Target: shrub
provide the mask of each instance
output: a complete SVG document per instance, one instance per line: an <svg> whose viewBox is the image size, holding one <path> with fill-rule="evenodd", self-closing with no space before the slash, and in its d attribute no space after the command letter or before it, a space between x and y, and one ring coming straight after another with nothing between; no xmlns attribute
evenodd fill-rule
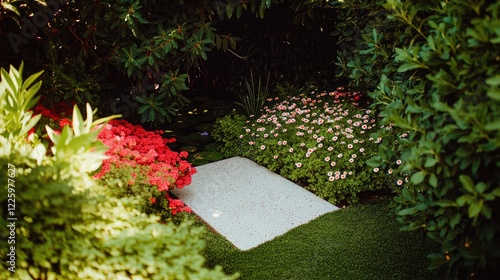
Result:
<svg viewBox="0 0 500 280"><path fill-rule="evenodd" d="M102 168L94 175L94 179L99 179L102 185L109 189L110 193L119 197L130 196L136 196L141 197L138 207L148 214L154 214L160 216L163 222L171 220L176 213L192 211L182 201L170 197L168 190L172 188L181 188L191 183L191 177L196 171L185 159L188 155L186 151L178 153L170 150L167 144L175 141L175 139L165 139L161 137L162 131L147 131L139 125L133 125L124 120L112 120L102 128L98 138L109 148L106 152L107 157L103 162ZM37 105L34 111L42 115L41 123L56 126L55 132L59 133L65 125L71 126L71 122L67 118L67 103L61 102L56 107L60 113L48 109L42 105ZM178 217L172 220L179 221L183 218ZM41 129L38 125L36 131L40 133Z"/></svg>
<svg viewBox="0 0 500 280"><path fill-rule="evenodd" d="M141 197L141 206L146 213L159 215L163 221L169 220L179 212L188 212L192 210L179 200L171 198L168 191L173 188L182 188L191 183L191 177L197 170L185 160L189 154L184 151L178 153L170 150L167 144L176 140L161 138L162 131L151 132L144 129L140 126L131 124L123 120L113 120L103 128L98 138L107 146L111 148L105 153L109 158L104 161L102 169L94 177L99 179L107 188L120 197L128 195Z"/></svg>
<svg viewBox="0 0 500 280"><path fill-rule="evenodd" d="M250 147L246 145L241 147L241 141L238 136L241 135L242 129L245 125L246 117L238 114L234 112L216 120L213 127L212 136L217 142L221 144L221 151L225 157L229 157L234 156L240 154L246 154Z"/></svg>
<svg viewBox="0 0 500 280"><path fill-rule="evenodd" d="M405 162L397 171L411 174L410 184L401 189L395 203L399 218L407 230L424 229L430 237L442 244L441 252L430 255L433 267L444 265L448 266L450 278L461 277L483 279L494 278L500 262L499 187L500 110L500 82L498 56L500 37L498 30L500 2L496 1L477 1L419 2L387 0L379 6L371 3L372 11L388 15L386 20L380 21L375 17L364 18L365 29L359 49L353 52L350 61L365 61L370 58L378 76L371 96L384 117L384 124L392 123L397 130L409 130L409 139L396 142L389 138L380 145L380 153L370 163L376 165L385 165L394 162L397 150ZM358 65L347 70L360 83L374 73L370 66Z"/></svg>
<svg viewBox="0 0 500 280"><path fill-rule="evenodd" d="M359 192L390 189L391 176L381 170L369 170L364 162L375 155L377 145L382 140L370 138L370 133L376 129L376 118L371 110L360 109L348 104L358 98L358 93L339 91L307 95L304 94L284 100L270 108L266 107L265 113L254 121L247 121L245 126L241 126L242 116L227 117L219 121L213 133L215 139L225 139L218 135L229 135L224 141L223 151L229 156L239 155L248 157L289 179L304 184L306 188L333 203L345 200L352 203L357 201Z"/></svg>
<svg viewBox="0 0 500 280"><path fill-rule="evenodd" d="M236 39L230 34L220 34L213 26L213 22L241 16L244 11L262 18L271 5L271 1L250 0L243 3L231 1L182 1L170 2L167 9L161 1L124 0L112 3L91 0L69 1L52 0L48 1L30 1L29 5L21 1L10 1L0 4L0 33L5 34L5 40L0 41L6 61L22 58L32 63L35 69L47 69L46 80L50 86L41 90L49 97L47 102L56 103L63 99L74 99L79 103L92 102L105 108L111 102L116 102L125 91L129 97L137 97L139 105L114 109L129 113L129 109L137 110L129 117L151 124L158 124L169 120L172 114L188 102L182 94L197 77L203 76L203 61L207 59L207 53L216 47L225 51L236 48Z"/></svg>
<svg viewBox="0 0 500 280"><path fill-rule="evenodd" d="M22 64L18 72L12 66L8 74L3 68L0 87L0 166L5 172L0 172L0 181L4 183L0 190L2 204L10 207L2 207L2 217L17 218L12 220L1 219L0 232L1 236L10 236L10 243L0 246L0 253L4 258L0 278L5 279L161 279L169 278L182 279L234 279L223 274L220 268L209 270L202 267L204 259L200 253L204 245L200 237L202 229L187 221L176 227L172 224L162 225L157 222L158 217L141 214L134 206L139 202L133 197L119 199L109 194L88 175L98 169L104 156L105 147L97 138L99 131L98 125L107 122L110 118L93 121L91 108L87 105L87 118L84 122L78 107L74 107L72 126L65 125L59 135L47 126L47 133L52 143L51 154L46 153L46 148L35 133L28 137L28 132L36 123L41 116L34 116L30 109L36 102L35 94L41 83L33 84L39 73L22 82Z"/></svg>

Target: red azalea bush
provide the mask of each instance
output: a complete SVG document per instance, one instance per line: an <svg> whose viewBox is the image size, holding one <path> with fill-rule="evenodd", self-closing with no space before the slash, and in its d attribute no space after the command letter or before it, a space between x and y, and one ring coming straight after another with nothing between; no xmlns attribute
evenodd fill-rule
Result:
<svg viewBox="0 0 500 280"><path fill-rule="evenodd" d="M100 171L93 177L97 179L115 195L120 196L141 196L144 203L140 206L145 213L159 215L162 221L171 220L172 216L184 212L192 212L181 200L170 197L168 190L175 188L181 188L191 183L191 177L196 171L186 159L189 154L185 151L178 153L169 149L168 143L176 142L174 138L166 139L162 137L163 131L147 131L141 126L131 124L124 120L111 120L101 131L99 138L109 149L105 154L109 157L104 161ZM34 113L43 115L41 125L37 127L36 132L40 134L44 126L48 124L55 128L56 132L66 125L72 125L67 116L71 116L72 108L64 103L54 105L53 109L49 109L42 105L35 106Z"/></svg>
<svg viewBox="0 0 500 280"><path fill-rule="evenodd" d="M154 213L161 216L163 220L168 220L174 214L192 211L182 201L169 197L168 189L181 188L191 183L191 177L196 171L186 159L189 153L183 151L179 153L170 150L167 144L175 141L175 139L166 139L161 136L162 131L146 131L143 127L131 124L124 120L112 120L101 131L99 138L104 144L111 148L105 153L110 157L104 161L100 172L93 177L101 180L106 187L111 187L118 196L129 195L136 195L144 197L143 210L147 213Z"/></svg>

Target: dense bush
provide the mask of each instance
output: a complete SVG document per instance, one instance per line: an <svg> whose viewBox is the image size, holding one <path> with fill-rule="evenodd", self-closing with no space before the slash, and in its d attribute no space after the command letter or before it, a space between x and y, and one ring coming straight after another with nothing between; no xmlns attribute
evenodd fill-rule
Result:
<svg viewBox="0 0 500 280"><path fill-rule="evenodd" d="M22 65L19 71L11 67L10 74L3 70L0 85L0 162L1 169L0 180L3 184L0 189L1 203L6 206L1 209L0 235L11 238L0 247L0 253L3 257L0 279L203 279L234 279L223 274L219 268L212 270L203 268L204 258L200 253L205 243L200 239L203 230L186 221L177 226L172 224L162 225L157 222L159 217L142 214L136 209L137 199L132 197L120 199L109 194L106 189L96 183L88 174L100 168L106 148L97 138L100 128L112 117L93 121L91 108L87 105L87 117L85 121L75 105L71 125L65 125L59 133L47 126L47 134L52 144L50 153L34 132L28 138L28 133L40 118L30 111L37 101L36 93L41 83L34 84L37 74L22 82Z"/></svg>
<svg viewBox="0 0 500 280"><path fill-rule="evenodd" d="M371 96L384 117L383 124L393 123L396 131L409 130L409 138L395 141L388 138L380 144L379 156L372 159L369 163L375 166L389 165L399 153L406 163L396 170L411 175L411 182L400 190L400 194L395 201L400 220L408 230L424 229L430 237L442 244L441 252L430 255L434 267L445 265L449 268L450 277L486 279L494 278L500 262L500 229L499 220L500 174L499 170L500 126L499 54L500 44L499 20L500 1L449 1L445 2L425 1L373 1L362 5L347 0L343 2L345 16L356 14L358 20L345 25L346 29L358 29L362 40L344 61L346 73L362 86L368 83Z"/></svg>
<svg viewBox="0 0 500 280"><path fill-rule="evenodd" d="M169 220L173 214L186 211L192 211L182 201L170 197L169 190L176 188L182 188L191 183L191 175L197 171L186 159L189 153L183 151L179 153L170 150L167 144L176 140L161 138L162 131L153 132L144 130L141 126L131 124L123 120L113 120L103 128L98 138L110 149L105 153L109 158L104 160L102 169L94 176L101 181L103 185L119 196L140 196L145 213L159 215L163 221Z"/></svg>
<svg viewBox="0 0 500 280"><path fill-rule="evenodd" d="M181 201L170 197L169 190L173 188L181 188L191 183L191 177L196 171L186 160L187 152L178 153L169 149L168 144L176 140L162 138L163 131L147 131L139 125L133 125L124 120L112 120L102 128L98 138L108 149L101 168L93 177L99 180L104 187L108 188L111 193L119 197L130 196L137 196L142 198L139 206L145 213L159 215L162 221L168 221L176 214L180 212L190 212L190 208ZM67 125L72 126L71 122L68 118L68 106L64 101L55 105L56 110L50 110L38 103L33 112L43 115L39 124L53 126L58 134ZM41 134L44 129L41 125L37 125L34 130Z"/></svg>
<svg viewBox="0 0 500 280"><path fill-rule="evenodd" d="M287 178L300 183L319 196L335 203L346 200L351 203L358 201L358 194L367 191L388 190L398 182L402 183L401 179L391 178L392 170L368 169L364 162L375 155L381 139L370 138L370 134L377 129L376 118L371 110L356 108L358 93L339 91L307 94L302 94L298 97L290 97L286 100L273 100L278 103L265 109L265 113L254 121L245 121L244 117L237 115L230 115L218 120L214 128L213 137L224 144L222 150L226 156L234 156L238 155L248 157ZM386 129L391 130L390 125Z"/></svg>
<svg viewBox="0 0 500 280"><path fill-rule="evenodd" d="M232 15L229 10L236 11L235 15L240 16L244 10L250 10L262 18L272 1L251 0L237 5L232 1L171 1L165 9L163 1L153 1L125 0L112 2L87 0L81 1L61 1L51 0L45 5L40 1L30 1L29 6L22 1L13 0L0 5L3 32L7 35L1 42L4 47L6 60L15 60L20 57L27 61L36 69L47 69L46 79L50 89L50 102L65 98L76 99L79 103L88 102L105 107L106 102L115 101L123 91L132 92L140 106L136 108L121 108L127 111L131 109L138 110L132 114L139 115L142 122L163 122L187 101L180 92L187 90L192 78L188 76L190 70L197 69L200 61L207 59L207 52L218 46L226 50L234 46L235 41L229 34L224 36L230 44L220 45L215 42L222 39L213 26L212 21Z"/></svg>

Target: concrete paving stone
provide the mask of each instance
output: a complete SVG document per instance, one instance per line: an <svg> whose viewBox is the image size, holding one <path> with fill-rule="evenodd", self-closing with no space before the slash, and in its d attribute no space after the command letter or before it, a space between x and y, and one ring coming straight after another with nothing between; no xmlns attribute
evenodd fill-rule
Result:
<svg viewBox="0 0 500 280"><path fill-rule="evenodd" d="M193 211L216 231L222 235L240 250L248 250L277 237L298 226L306 223L326 213L334 211L338 208L292 182L246 158L240 157L235 157L196 167L197 173L193 175L191 184L181 189L171 191L189 206Z"/></svg>

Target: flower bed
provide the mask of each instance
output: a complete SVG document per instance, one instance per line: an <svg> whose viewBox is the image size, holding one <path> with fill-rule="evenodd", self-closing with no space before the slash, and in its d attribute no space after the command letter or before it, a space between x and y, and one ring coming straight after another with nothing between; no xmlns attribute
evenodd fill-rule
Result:
<svg viewBox="0 0 500 280"><path fill-rule="evenodd" d="M382 170L382 168L369 168L366 164L367 160L376 155L381 138L374 138L370 135L378 130L377 117L373 111L357 107L358 93L345 92L340 87L338 91L306 94L284 100L274 99L277 103L273 106L264 108L264 114L254 121L245 121L243 125L239 116L229 116L218 120L214 134L217 140L224 142L223 150L227 156L246 156L289 179L302 184L317 195L334 203L346 200L351 203L358 201L358 194L365 191L388 190L401 178L393 178L392 170ZM391 131L391 126L385 128ZM229 139L223 138L229 135Z"/></svg>
<svg viewBox="0 0 500 280"><path fill-rule="evenodd" d="M140 205L144 212L159 215L163 221L171 220L172 216L178 213L192 211L181 200L170 197L168 190L175 188L181 188L191 183L191 176L197 171L186 159L189 153L185 152L177 153L169 149L168 144L176 141L174 138L166 139L162 137L163 131L146 131L143 127L131 124L124 120L112 120L103 128L98 137L109 148L105 154L109 157L104 160L102 167L94 177L100 181L104 187L108 188L116 195L120 197L127 196L140 196L144 204ZM39 104L35 109L35 113L41 113L45 120L40 123L50 123L61 130L64 125L71 125L71 121L64 117L70 114L63 109L60 114ZM66 108L62 104L53 108Z"/></svg>

